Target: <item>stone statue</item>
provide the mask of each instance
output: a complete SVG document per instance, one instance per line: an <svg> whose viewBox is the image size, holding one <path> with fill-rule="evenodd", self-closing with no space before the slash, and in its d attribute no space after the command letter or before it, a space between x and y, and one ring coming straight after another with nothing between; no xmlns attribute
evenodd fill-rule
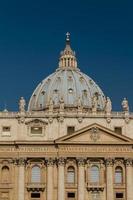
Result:
<svg viewBox="0 0 133 200"><path fill-rule="evenodd" d="M99 95L95 94L94 95L92 98L92 111L95 112L97 111L98 103L98 96Z"/></svg>
<svg viewBox="0 0 133 200"><path fill-rule="evenodd" d="M125 97L122 102L122 107L124 112L129 112L129 108L128 101Z"/></svg>
<svg viewBox="0 0 133 200"><path fill-rule="evenodd" d="M110 114L112 110L112 103L109 97L106 98L105 107L105 112L108 114Z"/></svg>
<svg viewBox="0 0 133 200"><path fill-rule="evenodd" d="M60 110L63 111L64 109L64 98L62 96L60 99Z"/></svg>
<svg viewBox="0 0 133 200"><path fill-rule="evenodd" d="M19 101L19 111L22 112L20 113L25 112L26 101L25 101L24 97L21 97Z"/></svg>

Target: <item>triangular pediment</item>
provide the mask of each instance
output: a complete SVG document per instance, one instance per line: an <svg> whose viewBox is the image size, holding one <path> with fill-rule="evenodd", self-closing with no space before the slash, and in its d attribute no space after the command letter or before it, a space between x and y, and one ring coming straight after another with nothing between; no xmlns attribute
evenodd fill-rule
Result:
<svg viewBox="0 0 133 200"><path fill-rule="evenodd" d="M120 135L109 129L100 125L95 123L96 124L93 124L81 129L70 135L64 136L56 140L57 144L58 142L65 143L98 143L102 144L107 143L111 144L124 143L132 143L133 141L132 139L127 137L123 135Z"/></svg>

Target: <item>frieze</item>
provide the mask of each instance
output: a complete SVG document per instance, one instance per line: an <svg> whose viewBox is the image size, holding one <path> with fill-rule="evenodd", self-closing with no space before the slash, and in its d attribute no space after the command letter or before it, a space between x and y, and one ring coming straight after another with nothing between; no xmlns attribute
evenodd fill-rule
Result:
<svg viewBox="0 0 133 200"><path fill-rule="evenodd" d="M133 152L133 150L131 146L130 147L128 146L119 146L119 148L116 144L116 146L110 146L112 147L106 146L93 146L91 145L87 147L77 147L71 146L67 147L69 146L62 147L64 146L60 147L59 151L60 149L60 152L83 152L81 153L86 152L101 152L105 153L110 152L112 153L117 152L115 153L120 152Z"/></svg>
<svg viewBox="0 0 133 200"><path fill-rule="evenodd" d="M29 147L25 146L19 147L17 148L13 146L14 147L0 147L0 152L49 152L54 153L58 152L58 151L63 153L65 152L69 153L70 152L88 152L104 152L102 153L110 152L114 153L123 152L129 152L133 153L133 151L132 146L122 146L124 145L118 146L119 145L111 146L97 146L93 145L83 146L70 146L65 145L67 146L59 146L59 149L58 149L54 146L43 146L37 147L39 146L33 146Z"/></svg>

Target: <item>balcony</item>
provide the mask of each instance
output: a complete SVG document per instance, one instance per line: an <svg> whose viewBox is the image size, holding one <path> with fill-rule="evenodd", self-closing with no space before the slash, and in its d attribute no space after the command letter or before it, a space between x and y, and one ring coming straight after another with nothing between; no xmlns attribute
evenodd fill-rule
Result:
<svg viewBox="0 0 133 200"><path fill-rule="evenodd" d="M104 189L104 185L100 183L87 183L87 190L90 191L103 191Z"/></svg>
<svg viewBox="0 0 133 200"><path fill-rule="evenodd" d="M37 192L42 191L43 193L44 189L45 191L46 185L45 183L27 183L26 187L28 192L29 191L35 192L36 191Z"/></svg>

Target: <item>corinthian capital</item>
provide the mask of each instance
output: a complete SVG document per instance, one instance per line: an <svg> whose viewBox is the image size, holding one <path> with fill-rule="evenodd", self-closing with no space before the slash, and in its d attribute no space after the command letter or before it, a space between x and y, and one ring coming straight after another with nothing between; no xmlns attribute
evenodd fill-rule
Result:
<svg viewBox="0 0 133 200"><path fill-rule="evenodd" d="M26 164L26 159L24 158L19 158L18 161L18 165L23 166Z"/></svg>
<svg viewBox="0 0 133 200"><path fill-rule="evenodd" d="M84 166L85 164L85 158L77 158L77 162L79 166Z"/></svg>
<svg viewBox="0 0 133 200"><path fill-rule="evenodd" d="M60 165L65 165L66 159L64 157L60 157L60 159L59 157L57 161L59 162L57 162L59 166Z"/></svg>
<svg viewBox="0 0 133 200"><path fill-rule="evenodd" d="M133 159L131 158L127 158L125 161L126 166L132 166L133 164Z"/></svg>
<svg viewBox="0 0 133 200"><path fill-rule="evenodd" d="M47 166L53 166L54 165L54 161L56 161L52 158L47 158L46 161Z"/></svg>
<svg viewBox="0 0 133 200"><path fill-rule="evenodd" d="M105 162L106 164L106 166L113 166L114 162L114 159L112 158L107 158Z"/></svg>

